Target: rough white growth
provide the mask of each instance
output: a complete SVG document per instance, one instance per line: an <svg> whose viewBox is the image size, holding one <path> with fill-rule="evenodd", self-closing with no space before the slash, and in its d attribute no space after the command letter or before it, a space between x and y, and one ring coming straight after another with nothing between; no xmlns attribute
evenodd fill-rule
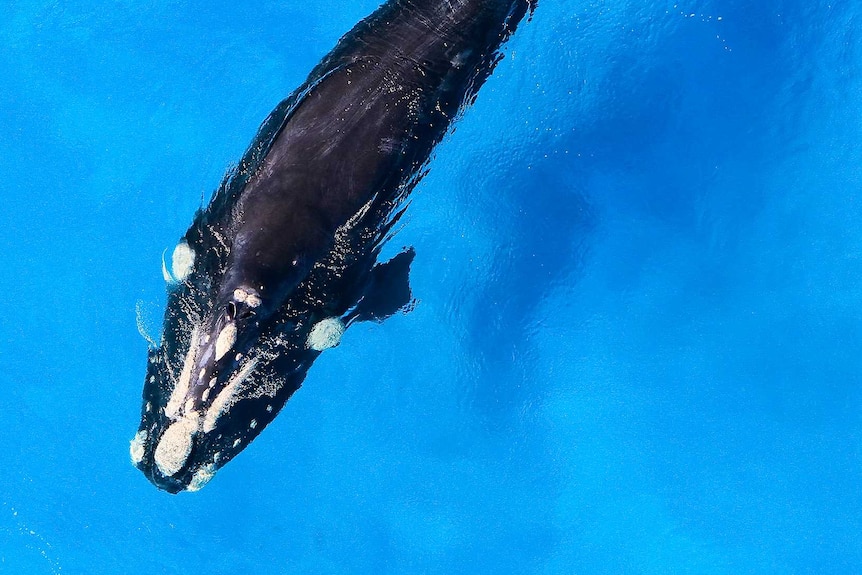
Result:
<svg viewBox="0 0 862 575"><path fill-rule="evenodd" d="M182 282L186 280L191 273L194 265L195 257L195 251L184 241L178 244L175 248L172 255L172 273L173 277L176 282Z"/></svg>
<svg viewBox="0 0 862 575"><path fill-rule="evenodd" d="M190 346L185 358L182 371L179 380L172 392L164 413L171 419L177 419L180 408L183 404L190 387L191 370L193 369L194 361L196 356L198 336L198 331L196 327L190 337Z"/></svg>
<svg viewBox="0 0 862 575"><path fill-rule="evenodd" d="M199 490L204 486L213 478L217 470L215 465L211 464L202 467L196 471L187 487L187 491L194 492Z"/></svg>
<svg viewBox="0 0 862 575"><path fill-rule="evenodd" d="M130 443L130 457L134 465L138 465L143 459L145 452L145 444L149 435L146 430L139 430L133 439Z"/></svg>
<svg viewBox="0 0 862 575"><path fill-rule="evenodd" d="M234 298L237 302L246 303L250 308L258 308L262 302L260 297L255 293L251 291L243 289L236 289L234 292Z"/></svg>
<svg viewBox="0 0 862 575"><path fill-rule="evenodd" d="M306 342L307 347L315 351L323 351L338 345L345 330L345 326L342 320L337 317L331 317L320 321L312 327Z"/></svg>
<svg viewBox="0 0 862 575"><path fill-rule="evenodd" d="M206 413L203 425L203 431L207 433L213 430L219 418L237 401L239 389L244 381L252 372L257 364L257 360L251 360L244 365L228 382L215 398Z"/></svg>
<svg viewBox="0 0 862 575"><path fill-rule="evenodd" d="M163 434L156 448L154 456L155 462L159 470L166 476L173 476L182 469L191 451L194 437L198 429L198 416L185 417L171 424Z"/></svg>
<svg viewBox="0 0 862 575"><path fill-rule="evenodd" d="M220 332L216 342L215 357L216 361L219 361L232 348L236 341L237 329L235 322L230 322Z"/></svg>

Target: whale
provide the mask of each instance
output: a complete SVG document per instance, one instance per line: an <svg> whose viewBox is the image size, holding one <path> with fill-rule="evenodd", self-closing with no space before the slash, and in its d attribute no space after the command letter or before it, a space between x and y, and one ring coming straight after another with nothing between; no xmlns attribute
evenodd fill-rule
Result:
<svg viewBox="0 0 862 575"><path fill-rule="evenodd" d="M504 43L534 8L533 0L389 0L349 31L310 73L305 82L271 111L239 162L230 169L207 205L198 211L170 255L163 254L162 270L169 289L160 338L148 348L139 427L130 444L131 460L153 485L170 493L199 490L258 436L299 388L319 354L337 345L348 326L361 321L380 322L415 305L408 277L416 251L410 246L385 262L379 261L381 250L397 231L413 190L428 170L432 152L500 61Z"/></svg>

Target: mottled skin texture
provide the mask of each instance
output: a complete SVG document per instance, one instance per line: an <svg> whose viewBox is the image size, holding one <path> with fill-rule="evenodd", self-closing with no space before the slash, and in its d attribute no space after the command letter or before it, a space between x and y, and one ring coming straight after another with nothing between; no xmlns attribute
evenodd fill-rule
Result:
<svg viewBox="0 0 862 575"><path fill-rule="evenodd" d="M319 352L307 348L306 339L313 324L327 317L380 320L410 300L406 277L413 251L388 266L375 265L378 252L403 210L403 202L420 178L430 154L462 107L471 100L499 57L498 49L531 7L527 0L390 1L348 33L310 75L308 81L271 113L237 168L226 179L207 208L199 212L183 239L197 255L191 274L170 293L161 346L151 351L140 430L145 434L139 466L154 484L173 493L188 487L201 467L220 468L250 442L269 422L299 385ZM200 424L190 440L191 449L183 469L169 477L153 462L157 444L173 421L205 415L234 375L252 360L256 360L239 397L208 432ZM217 358L215 341L227 325L236 326L236 339L225 357ZM190 378L181 376L185 362Z"/></svg>

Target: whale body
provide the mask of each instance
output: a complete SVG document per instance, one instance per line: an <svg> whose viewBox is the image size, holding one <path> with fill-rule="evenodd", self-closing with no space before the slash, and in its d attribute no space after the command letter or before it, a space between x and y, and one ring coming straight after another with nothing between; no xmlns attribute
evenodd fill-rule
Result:
<svg viewBox="0 0 862 575"><path fill-rule="evenodd" d="M379 321L412 305L408 276L414 252L409 248L383 264L376 258L403 213L407 198L425 172L432 150L499 61L501 46L533 7L530 0L391 0L355 26L311 72L307 80L269 115L238 165L229 172L206 208L199 211L163 269L170 286L161 340L149 350L140 425L130 447L132 461L154 485L171 493L200 489L267 426L302 383L312 363L324 349L334 346L350 323L366 320Z"/></svg>

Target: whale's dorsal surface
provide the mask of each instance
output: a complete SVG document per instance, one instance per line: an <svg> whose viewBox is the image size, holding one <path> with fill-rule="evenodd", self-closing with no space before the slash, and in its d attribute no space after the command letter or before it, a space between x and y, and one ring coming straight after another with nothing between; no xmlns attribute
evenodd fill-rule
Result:
<svg viewBox="0 0 862 575"><path fill-rule="evenodd" d="M171 492L199 489L271 421L303 380L319 353L338 344L345 329L355 321L380 321L413 305L408 276L415 253L411 247L383 264L376 259L403 213L408 196L423 175L431 153L462 108L472 100L500 57L499 48L532 7L528 0L390 0L358 25L313 69L307 80L269 115L243 157L225 178L207 207L199 211L163 270L170 289L160 344L151 349L144 387L141 424L131 446L132 460L156 486Z"/></svg>

